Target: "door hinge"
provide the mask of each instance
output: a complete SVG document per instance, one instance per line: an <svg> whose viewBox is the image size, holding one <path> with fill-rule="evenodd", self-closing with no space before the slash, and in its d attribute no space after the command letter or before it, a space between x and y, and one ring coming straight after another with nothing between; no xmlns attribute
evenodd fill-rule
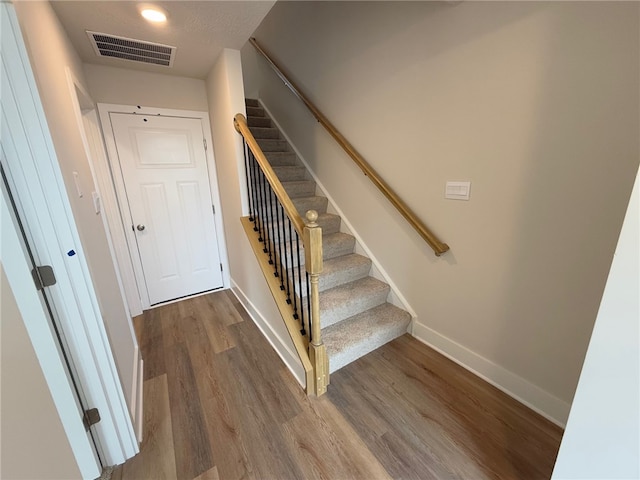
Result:
<svg viewBox="0 0 640 480"><path fill-rule="evenodd" d="M220 265L220 270L223 271L223 266L221 262Z"/></svg>
<svg viewBox="0 0 640 480"><path fill-rule="evenodd" d="M207 150L207 144L206 139L203 138L203 143L205 151Z"/></svg>
<svg viewBox="0 0 640 480"><path fill-rule="evenodd" d="M57 281L53 270L51 266L45 265L43 266L36 266L32 271L32 276L37 289L41 290L45 287L54 285Z"/></svg>
<svg viewBox="0 0 640 480"><path fill-rule="evenodd" d="M87 432L91 426L97 424L101 420L99 412L97 408L92 408L84 412L83 419L83 423Z"/></svg>

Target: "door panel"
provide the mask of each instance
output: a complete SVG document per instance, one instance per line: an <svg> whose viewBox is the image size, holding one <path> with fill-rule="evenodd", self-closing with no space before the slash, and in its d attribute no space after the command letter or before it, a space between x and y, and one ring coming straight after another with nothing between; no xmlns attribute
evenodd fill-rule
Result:
<svg viewBox="0 0 640 480"><path fill-rule="evenodd" d="M210 187L203 141L202 125L199 119L111 113L111 120L130 213L137 243L131 250L139 254L150 305L193 294L222 287L222 277L215 224L213 216Z"/></svg>

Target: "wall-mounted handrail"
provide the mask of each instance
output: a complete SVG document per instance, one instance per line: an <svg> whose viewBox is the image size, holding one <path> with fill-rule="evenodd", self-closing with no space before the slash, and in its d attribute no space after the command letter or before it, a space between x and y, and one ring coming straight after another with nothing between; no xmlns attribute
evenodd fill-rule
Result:
<svg viewBox="0 0 640 480"><path fill-rule="evenodd" d="M249 128L245 117L241 114L236 114L234 118L234 125L236 129L244 138L247 144L251 150L280 202L298 234L303 237L305 224L294 205L255 139Z"/></svg>
<svg viewBox="0 0 640 480"><path fill-rule="evenodd" d="M418 217L410 208L391 188L358 152L291 80L286 75L278 65L260 45L255 38L250 38L250 42L265 59L278 76L293 93L298 98L304 103L314 116L360 168L363 172L396 208L400 213L430 246L438 257L450 249L446 243L441 242L437 237Z"/></svg>

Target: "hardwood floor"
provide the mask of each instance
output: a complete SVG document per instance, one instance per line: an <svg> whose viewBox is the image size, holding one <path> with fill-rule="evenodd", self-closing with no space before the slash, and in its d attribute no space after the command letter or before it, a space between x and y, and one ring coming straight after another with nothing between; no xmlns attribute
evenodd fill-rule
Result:
<svg viewBox="0 0 640 480"><path fill-rule="evenodd" d="M563 430L406 334L333 374L328 394L320 398L308 398L231 292L223 291L150 310L134 320L145 364L144 399L144 438L140 454L114 470L113 480L172 479L188 480L279 479L516 479L521 480L550 478Z"/></svg>

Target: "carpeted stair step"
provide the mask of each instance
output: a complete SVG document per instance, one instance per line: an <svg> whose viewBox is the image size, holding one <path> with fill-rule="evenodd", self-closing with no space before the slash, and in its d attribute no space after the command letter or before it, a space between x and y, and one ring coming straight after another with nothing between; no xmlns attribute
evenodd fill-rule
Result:
<svg viewBox="0 0 640 480"><path fill-rule="evenodd" d="M303 197L311 197L315 195L316 185L314 181L310 180L303 180L301 181L290 181L282 182L283 187L291 199Z"/></svg>
<svg viewBox="0 0 640 480"><path fill-rule="evenodd" d="M370 276L329 289L321 293L319 297L321 325L323 329L364 311L385 303L390 289L389 285Z"/></svg>
<svg viewBox="0 0 640 480"><path fill-rule="evenodd" d="M323 270L319 278L319 291L321 292L335 287L344 284L356 281L369 275L372 262L369 258L353 253L352 253L328 259L323 262ZM306 276L302 278L302 298L306 297L307 293L306 284Z"/></svg>
<svg viewBox="0 0 640 480"><path fill-rule="evenodd" d="M326 261L333 258L338 257L352 253L355 246L355 237L345 233L337 232L323 235L323 260ZM287 258L288 268L297 267L298 263L298 255L296 251L296 247L295 242L287 242L283 247L283 251ZM300 250L300 254L299 258L301 266L305 264L305 260L304 249L302 243L302 238L299 242ZM293 247L293 261L291 261L290 251Z"/></svg>
<svg viewBox="0 0 640 480"><path fill-rule="evenodd" d="M263 152L289 152L289 147L288 143L284 140L278 139L256 139L259 146Z"/></svg>
<svg viewBox="0 0 640 480"><path fill-rule="evenodd" d="M348 364L407 332L411 318L409 313L388 303L384 303L376 307L365 311L322 330L322 339L327 348L330 372L334 372Z"/></svg>
<svg viewBox="0 0 640 480"><path fill-rule="evenodd" d="M309 210L314 210L319 213L326 213L327 206L328 202L327 198L322 196L308 196L306 197L292 198L292 201L298 212L303 219L306 218L306 212Z"/></svg>
<svg viewBox="0 0 640 480"><path fill-rule="evenodd" d="M294 152L264 152L265 156L269 162L273 166L300 166L296 155Z"/></svg>
<svg viewBox="0 0 640 480"><path fill-rule="evenodd" d="M315 196L316 186L315 182L312 180L286 181L281 180L281 184L282 184L289 197L292 199L304 197L311 197ZM266 185L266 180L257 184L261 189L264 182Z"/></svg>
<svg viewBox="0 0 640 480"><path fill-rule="evenodd" d="M256 139L280 139L279 129L272 127L250 127L251 132Z"/></svg>
<svg viewBox="0 0 640 480"><path fill-rule="evenodd" d="M251 99L247 98L246 100L245 98L245 106L250 107L260 107L259 101L256 99Z"/></svg>
<svg viewBox="0 0 640 480"><path fill-rule="evenodd" d="M303 166L273 166L274 171L281 182L296 181L307 180L308 176L306 168Z"/></svg>
<svg viewBox="0 0 640 480"><path fill-rule="evenodd" d="M271 127L272 125L271 120L267 117L253 117L249 116L248 118L247 116L247 123L249 127Z"/></svg>
<svg viewBox="0 0 640 480"><path fill-rule="evenodd" d="M258 106L246 106L246 109L247 117L265 117L265 113L263 108Z"/></svg>
<svg viewBox="0 0 640 480"><path fill-rule="evenodd" d="M340 216L334 214L322 213L318 215L317 223L322 229L323 236L339 232L340 228L341 220ZM275 234L277 243L288 242L295 229L292 226L290 235L288 226L285 225L284 232L282 228L279 228ZM270 223L268 228L274 228Z"/></svg>

